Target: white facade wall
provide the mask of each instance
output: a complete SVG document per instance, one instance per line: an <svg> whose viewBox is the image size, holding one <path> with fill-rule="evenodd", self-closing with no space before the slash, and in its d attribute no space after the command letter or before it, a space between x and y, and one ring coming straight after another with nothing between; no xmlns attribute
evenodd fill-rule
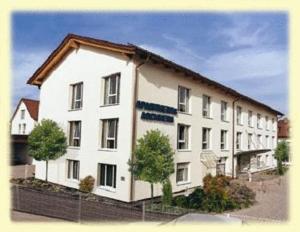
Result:
<svg viewBox="0 0 300 232"><path fill-rule="evenodd" d="M40 92L40 99L39 120L46 119L51 119L57 122L64 130L68 135L68 121L77 120L81 120L81 144L80 148L69 148L66 155L55 161L49 162L49 181L71 187L78 188L78 181L72 181L67 179L67 163L66 159L80 160L80 169L79 176L81 180L88 175L95 177L97 182L97 163L117 164L116 191L109 191L96 187L94 191L97 194L125 201L129 201L130 193L130 176L127 163L131 153L131 146L133 87L133 64L123 56L98 50L83 47L79 49L72 51L58 67L52 72L47 80L42 84ZM100 119L105 119L108 118L119 118L118 142L118 146L116 150L110 150L100 149ZM120 87L120 104L112 106L102 106L101 101L103 96L102 87L102 77L112 74L117 72L121 72ZM83 105L81 110L70 110L69 101L70 85L79 82L83 82ZM45 162L35 162L36 166L36 178L45 179ZM126 178L121 182L121 177Z"/></svg>
<svg viewBox="0 0 300 232"><path fill-rule="evenodd" d="M80 180L90 174L97 179L97 163L116 164L117 170L116 187L115 191L95 187L94 193L104 196L124 201L130 201L130 176L127 163L131 156L133 118L132 114L135 72L135 65L124 56L109 52L83 47L79 49L72 51L44 82L40 91L39 120L46 119L51 119L57 122L68 135L68 121L81 120L81 148L68 148L67 154L55 161L49 162L49 181L71 187L78 188L78 181L67 180L67 159L80 160L80 170L79 174ZM210 172L215 175L215 170L207 170L199 158L202 152L202 127L211 128L211 148L209 154L213 154L219 157L226 157L226 174L231 175L232 127L232 104L233 98L214 88L171 71L154 65L144 64L139 69L138 91L137 96L138 100L164 105L177 108L178 100L178 85L182 86L190 89L190 100L191 114L178 113L173 124L153 121L140 120L142 110L137 110L136 133L137 139L143 136L149 129L158 129L169 136L171 144L175 151L174 163L189 162L189 182L180 185L176 184L176 171L171 177L174 192L183 190L201 185L203 177ZM261 134L264 142L265 135L269 135L269 140L274 136L277 142L277 125L274 125L275 130L266 130L263 123L263 129L256 129L256 114L260 113L264 122L266 114L270 121L273 117L276 123L276 115L241 100L235 104L242 107L244 124L236 127L236 131L242 131L242 150L247 150L247 132L253 133L254 143L256 143L256 134ZM112 74L117 72L121 72L120 87L120 104L113 106L101 106L101 100L103 96L102 85L102 77ZM118 137L118 148L114 150L100 149L100 119L108 119L111 118L119 118ZM190 124L190 148L185 151L177 151L177 123ZM70 110L70 85L83 81L83 106L81 110ZM134 200L138 200L150 197L150 187L147 182L135 181L133 194ZM202 118L202 98L203 94L211 96L211 119ZM45 179L45 163L35 161L36 167L36 178ZM221 129L227 130L227 149L220 150L220 137ZM221 122L221 101L227 101L227 116L228 122ZM247 121L248 110L252 110L254 128L249 128ZM161 186L155 185L154 192L155 196L161 195ZM274 163L273 159L269 162Z"/></svg>
<svg viewBox="0 0 300 232"><path fill-rule="evenodd" d="M30 134L36 123L37 122L33 119L31 117L24 102L21 102L18 109L13 118L11 122L11 134L14 135L26 135ZM25 114L23 119L21 118L21 114L22 110L25 110ZM24 128L24 124L25 126L25 131Z"/></svg>
<svg viewBox="0 0 300 232"><path fill-rule="evenodd" d="M173 123L151 122L140 119L142 111L138 110L137 123L137 138L142 137L149 129L158 129L169 136L171 144L175 151L174 163L189 162L189 181L185 184L176 184L176 172L170 177L174 192L180 191L202 185L202 179L209 172L215 175L215 170L207 170L205 166L200 160L200 155L202 152L202 127L211 128L211 133L210 140L211 148L208 154L216 155L218 157L227 157L225 168L226 175L231 175L232 149L232 105L233 97L228 96L214 88L176 73L151 65L145 64L140 68L139 77L138 100L164 105L177 108L178 100L178 87L182 86L190 89L190 106L191 110L190 114L182 113L178 112ZM262 136L269 135L269 138L276 137L277 133L277 125L274 125L275 130L256 129L256 113L260 113L264 121L264 116L268 116L270 120L274 118L277 122L275 114L271 114L263 109L240 100L235 104L242 107L242 114L243 126L236 125L235 131L242 131L242 146L240 151L248 150L247 145L247 133L253 133L254 143L256 147L256 134L261 134ZM177 123L190 125L190 148L185 151L177 150ZM135 184L135 200L137 200L150 197L150 185L145 182L137 181ZM211 118L203 118L202 113L202 98L203 94L211 97ZM221 150L220 145L221 130L227 130L227 149ZM227 122L221 121L221 101L227 102ZM248 110L253 110L253 128L248 128ZM161 185L154 185L154 193L156 196L161 195ZM270 162L273 164L273 158Z"/></svg>

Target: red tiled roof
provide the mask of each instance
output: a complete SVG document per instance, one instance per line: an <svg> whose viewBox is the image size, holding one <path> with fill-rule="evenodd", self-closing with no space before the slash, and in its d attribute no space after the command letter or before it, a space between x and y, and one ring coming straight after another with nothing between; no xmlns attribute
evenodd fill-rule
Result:
<svg viewBox="0 0 300 232"><path fill-rule="evenodd" d="M39 102L38 100L29 99L25 98L21 98L19 102L13 115L11 119L11 121L14 117L22 101L25 105L32 119L34 119L36 122L38 119Z"/></svg>
<svg viewBox="0 0 300 232"><path fill-rule="evenodd" d="M278 138L289 138L289 120L285 118L286 119L279 120L278 123Z"/></svg>

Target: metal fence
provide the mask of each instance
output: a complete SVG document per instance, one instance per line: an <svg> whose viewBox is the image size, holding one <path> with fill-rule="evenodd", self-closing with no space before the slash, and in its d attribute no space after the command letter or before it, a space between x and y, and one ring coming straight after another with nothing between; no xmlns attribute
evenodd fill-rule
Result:
<svg viewBox="0 0 300 232"><path fill-rule="evenodd" d="M58 218L76 222L85 221L97 221L101 222L106 221L114 221L118 222L133 221L170 221L183 214L182 212L178 213L168 213L156 210L156 211L149 210L144 201L133 204L111 200L95 201L97 200L88 200L83 198L81 194L72 194L68 193L44 191L22 186L14 185L11 190L12 192L12 209L15 210L29 213Z"/></svg>

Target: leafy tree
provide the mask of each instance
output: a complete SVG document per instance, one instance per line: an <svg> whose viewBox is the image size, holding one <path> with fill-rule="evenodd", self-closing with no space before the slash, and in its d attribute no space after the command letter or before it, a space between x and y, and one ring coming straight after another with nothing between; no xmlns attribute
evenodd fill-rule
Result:
<svg viewBox="0 0 300 232"><path fill-rule="evenodd" d="M283 142L278 143L275 153L275 157L277 160L277 170L279 175L283 175L284 173L284 171L283 167L282 162L290 160L289 159L289 149L288 145L285 141L281 141Z"/></svg>
<svg viewBox="0 0 300 232"><path fill-rule="evenodd" d="M60 157L66 153L67 144L65 135L62 129L58 126L56 122L48 119L43 119L39 124L35 126L28 138L29 154L31 156L35 159L39 161L46 161L46 183L48 180L48 160L54 160Z"/></svg>
<svg viewBox="0 0 300 232"><path fill-rule="evenodd" d="M164 135L158 130L151 130L147 131L145 135L137 141L137 146L133 153L134 157L133 160L129 160L128 163L130 167L129 169L136 178L150 183L151 187L151 204L153 199L153 183L162 183L167 180L172 173L174 173L174 164L173 157L174 153L171 147L168 136Z"/></svg>

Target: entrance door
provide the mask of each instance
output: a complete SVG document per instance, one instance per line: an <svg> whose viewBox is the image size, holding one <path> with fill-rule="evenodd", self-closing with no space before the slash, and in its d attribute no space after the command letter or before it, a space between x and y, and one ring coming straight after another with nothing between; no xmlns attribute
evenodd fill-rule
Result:
<svg viewBox="0 0 300 232"><path fill-rule="evenodd" d="M240 156L238 160L239 172L247 172L249 170L250 166L250 156L248 155L242 155L244 156Z"/></svg>

